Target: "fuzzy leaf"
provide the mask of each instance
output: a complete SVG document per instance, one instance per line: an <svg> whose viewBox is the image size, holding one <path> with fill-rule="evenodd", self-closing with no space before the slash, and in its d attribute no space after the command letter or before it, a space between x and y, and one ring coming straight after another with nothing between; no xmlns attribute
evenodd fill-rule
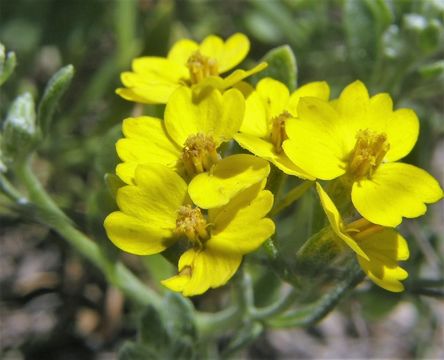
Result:
<svg viewBox="0 0 444 360"><path fill-rule="evenodd" d="M263 78L269 77L282 82L292 91L297 87L297 64L295 56L289 45L284 45L271 50L261 59L261 62L265 62L269 65L266 69L254 75L250 79L254 86Z"/></svg>

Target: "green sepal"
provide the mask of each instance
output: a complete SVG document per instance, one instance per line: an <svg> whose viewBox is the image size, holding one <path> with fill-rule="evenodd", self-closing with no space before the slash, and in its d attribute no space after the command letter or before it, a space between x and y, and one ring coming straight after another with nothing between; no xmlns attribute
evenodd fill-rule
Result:
<svg viewBox="0 0 444 360"><path fill-rule="evenodd" d="M330 227L328 226L309 238L297 252L292 267L294 273L304 277L318 278L329 271L328 269L335 259L342 251L344 248L338 240Z"/></svg>
<svg viewBox="0 0 444 360"><path fill-rule="evenodd" d="M16 65L16 56L14 52L11 52L5 53L5 49L4 45L0 43L0 86L4 83L5 83L12 73L13 72Z"/></svg>
<svg viewBox="0 0 444 360"><path fill-rule="evenodd" d="M291 48L287 45L283 45L269 51L260 61L269 64L267 68L249 78L250 82L255 85L262 79L266 77L270 77L283 83L292 91L297 87L297 65L296 58Z"/></svg>
<svg viewBox="0 0 444 360"><path fill-rule="evenodd" d="M26 92L15 99L10 108L3 126L3 131L2 150L7 161L21 161L35 149L40 139L40 133L36 126L35 104L31 94Z"/></svg>
<svg viewBox="0 0 444 360"><path fill-rule="evenodd" d="M74 67L71 65L67 65L54 74L49 81L45 89L43 96L40 101L37 114L37 122L44 135L46 135L50 128L53 116L61 98L70 85L74 74Z"/></svg>

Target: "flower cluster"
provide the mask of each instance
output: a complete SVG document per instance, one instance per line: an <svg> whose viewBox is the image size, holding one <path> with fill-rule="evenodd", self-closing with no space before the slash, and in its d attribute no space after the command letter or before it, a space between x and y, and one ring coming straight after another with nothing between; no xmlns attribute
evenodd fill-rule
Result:
<svg viewBox="0 0 444 360"><path fill-rule="evenodd" d="M116 199L119 210L110 214L105 221L106 232L114 244L125 251L140 255L158 254L178 242L183 250L179 260L177 275L162 282L165 286L186 296L196 295L227 283L240 266L243 256L259 248L275 231L274 221L266 217L273 205L273 195L266 187L271 165L278 172L314 182L335 239L347 245L354 251L363 270L374 283L390 291L402 291L407 272L398 266L398 261L407 259L409 253L406 241L394 228L401 223L403 217L412 218L425 214L427 204L440 200L444 194L436 180L425 171L409 164L397 162L411 151L418 137L419 122L414 112L408 109L394 110L390 95L380 94L370 97L364 84L357 81L346 87L337 99L330 99L329 85L323 81L306 84L291 93L285 84L271 78L263 78L254 87L244 80L265 68L266 64L262 63L248 71L237 69L225 77L220 76L237 66L249 52L249 41L243 34L235 34L225 41L215 36L208 36L199 44L190 40L181 40L174 45L166 57L144 57L133 60L132 72L123 72L121 79L124 87L116 90L119 95L132 102L166 104L163 119L145 116L124 119L122 128L124 137L115 145L121 161L115 170L123 185L117 191Z"/></svg>

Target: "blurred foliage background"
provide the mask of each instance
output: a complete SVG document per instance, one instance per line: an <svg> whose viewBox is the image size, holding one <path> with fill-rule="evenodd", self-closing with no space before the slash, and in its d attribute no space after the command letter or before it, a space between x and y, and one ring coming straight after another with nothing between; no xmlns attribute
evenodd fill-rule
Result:
<svg viewBox="0 0 444 360"><path fill-rule="evenodd" d="M121 119L142 112L161 115L162 107L134 105L119 98L113 91L120 85L119 73L130 68L131 58L142 55L165 55L173 42L184 37L200 40L212 32L225 38L236 31L246 33L253 44L248 61L251 65L276 46L288 44L297 56L298 84L319 80L329 81L334 98L345 85L357 79L364 81L372 93L389 91L398 107L414 108L422 122L418 144L406 160L428 170L444 184L444 0L229 0L223 1L173 0L4 0L0 6L0 41L17 55L18 63L14 74L0 91L1 119L5 118L8 106L19 93L30 91L38 102L50 77L63 65L73 64L76 72L71 87L63 98L44 144L34 162L35 170L56 201L82 229L106 247L110 257L120 256L103 234L103 217L114 207L105 187L103 177L106 172L113 172L116 161L114 142L120 135ZM1 293L0 354L6 359L112 359L124 340L135 338L134 313L118 291L106 284L100 273L81 259L54 233L25 221L3 205L0 197L0 277ZM412 256L405 266L409 272L408 291L398 295L379 290L366 283L318 326L305 330L266 331L242 356L252 358L357 358L386 357L407 358L444 357L444 309L438 298L443 295L444 251L444 210L442 201L430 207L426 217L407 222L400 229L409 241ZM309 214L315 197L308 195L297 206L296 216L283 218L279 234L282 248L295 246L305 239L312 220ZM173 269L160 257L140 258L125 255L125 262L154 287ZM211 294L195 300L197 306L206 310L215 307Z"/></svg>

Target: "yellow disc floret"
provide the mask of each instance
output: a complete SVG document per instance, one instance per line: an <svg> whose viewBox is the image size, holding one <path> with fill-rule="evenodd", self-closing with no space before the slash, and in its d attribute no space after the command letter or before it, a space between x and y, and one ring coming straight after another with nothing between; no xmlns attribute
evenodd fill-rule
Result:
<svg viewBox="0 0 444 360"><path fill-rule="evenodd" d="M272 121L271 137L271 141L274 146L276 153L280 154L282 151L282 144L288 137L285 130L285 124L286 120L290 118L291 114L286 110L279 115L273 118Z"/></svg>
<svg viewBox="0 0 444 360"><path fill-rule="evenodd" d="M384 133L378 133L368 129L363 130L359 130L356 136L356 143L349 160L349 166L348 170L350 175L355 179L360 179L366 177L371 178L373 173L381 163L389 149L390 145L387 140L387 135Z"/></svg>
<svg viewBox="0 0 444 360"><path fill-rule="evenodd" d="M189 70L191 83L196 84L206 78L210 76L215 76L219 75L218 68L217 60L213 58L202 55L199 51L195 51L189 58L186 64Z"/></svg>
<svg viewBox="0 0 444 360"><path fill-rule="evenodd" d="M217 148L215 142L212 137L201 133L189 136L185 142L183 149L182 158L186 172L191 178L195 175L209 170L211 166L220 160L220 158L216 150Z"/></svg>
<svg viewBox="0 0 444 360"><path fill-rule="evenodd" d="M204 216L199 208L195 207L194 208L189 205L186 205L179 208L176 220L176 227L175 232L178 236L182 235L186 236L193 246L197 248L202 248L205 241L209 239L209 233L207 230L207 222Z"/></svg>

